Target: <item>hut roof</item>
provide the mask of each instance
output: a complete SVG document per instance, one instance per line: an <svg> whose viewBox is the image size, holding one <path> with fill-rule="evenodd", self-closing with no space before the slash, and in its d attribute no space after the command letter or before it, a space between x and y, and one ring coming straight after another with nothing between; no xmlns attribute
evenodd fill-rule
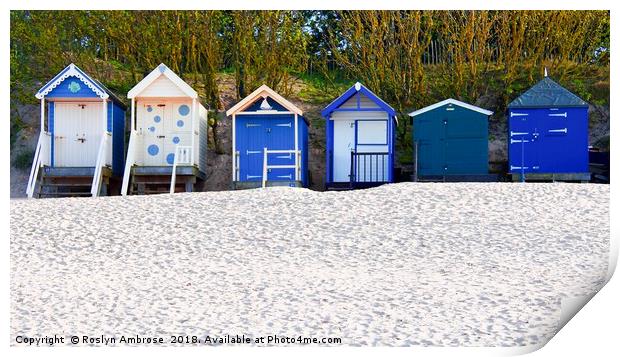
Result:
<svg viewBox="0 0 620 357"><path fill-rule="evenodd" d="M287 100L274 91L266 85L263 84L253 92L228 110L226 113L227 117L241 111L256 101L260 97L266 98L268 96L287 109L291 112L303 117L303 111Z"/></svg>
<svg viewBox="0 0 620 357"><path fill-rule="evenodd" d="M396 111L389 105L370 90L359 82L357 82L340 96L333 101L326 107L325 107L321 113L323 117L327 118L330 114L353 96L359 92L365 95L375 103L382 109L390 114L392 117L396 115Z"/></svg>
<svg viewBox="0 0 620 357"><path fill-rule="evenodd" d="M421 114L435 109L447 104L451 104L455 105L489 116L493 114L493 112L473 105L466 103L460 101L452 98L450 98L434 104L420 109L413 112L409 113L409 116L413 117Z"/></svg>
<svg viewBox="0 0 620 357"><path fill-rule="evenodd" d="M39 89L35 96L36 98L41 99L47 95L60 84L69 77L74 77L78 79L88 87L98 96L103 99L109 98L125 109L126 109L126 105L110 90L100 82L92 78L73 63L71 63L55 76L52 79Z"/></svg>
<svg viewBox="0 0 620 357"><path fill-rule="evenodd" d="M198 98L197 92L164 64L162 63L145 77L128 92L127 97L132 98L138 97L145 89L162 75L169 79L172 82L186 95L191 98Z"/></svg>
<svg viewBox="0 0 620 357"><path fill-rule="evenodd" d="M511 102L508 106L508 108L524 108L557 107L585 107L589 106L586 102L559 84L548 77L544 77L543 79L533 86L520 96Z"/></svg>

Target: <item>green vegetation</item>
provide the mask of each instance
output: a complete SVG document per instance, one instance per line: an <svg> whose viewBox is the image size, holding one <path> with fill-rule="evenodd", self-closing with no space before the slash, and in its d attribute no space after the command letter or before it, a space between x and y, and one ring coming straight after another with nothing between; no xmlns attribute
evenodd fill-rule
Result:
<svg viewBox="0 0 620 357"><path fill-rule="evenodd" d="M13 160L13 166L19 169L29 169L32 164L34 153L33 151L25 150L16 154Z"/></svg>
<svg viewBox="0 0 620 357"><path fill-rule="evenodd" d="M122 96L158 63L163 62L198 89L205 104L223 111L224 105L220 98L224 89L218 79L223 73L233 78L233 96L239 100L263 82L286 96L292 96L314 106L326 105L355 81L362 82L399 111L398 143L402 159L411 156L411 125L406 112L451 97L491 108L496 113L494 120L502 120L507 103L541 78L545 66L553 78L592 104L609 105L610 20L608 11L10 11L11 105L35 104L33 91L72 61ZM15 111L11 111L11 139L23 126ZM322 122L313 110L310 120L320 126ZM215 115L210 122L216 125Z"/></svg>

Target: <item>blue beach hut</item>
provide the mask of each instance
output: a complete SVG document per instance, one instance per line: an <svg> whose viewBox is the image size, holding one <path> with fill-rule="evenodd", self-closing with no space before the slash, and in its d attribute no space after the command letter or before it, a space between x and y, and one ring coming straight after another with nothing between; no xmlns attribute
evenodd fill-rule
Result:
<svg viewBox="0 0 620 357"><path fill-rule="evenodd" d="M267 86L263 85L227 111L226 115L231 117L232 123L232 183L233 189L238 189L271 186L295 186L308 187L308 123L301 110Z"/></svg>
<svg viewBox="0 0 620 357"><path fill-rule="evenodd" d="M377 186L381 184L393 182L395 135L397 120L395 110L362 84L358 82L327 106L321 113L326 121L326 174L325 183L326 189L346 189Z"/></svg>
<svg viewBox="0 0 620 357"><path fill-rule="evenodd" d="M514 180L537 179L549 180L586 181L590 179L588 155L588 104L583 100L550 78L546 76L539 82L509 104L508 111L509 134L508 141L509 170Z"/></svg>
<svg viewBox="0 0 620 357"><path fill-rule="evenodd" d="M27 197L90 196L106 195L110 193L110 186L119 183L123 174L125 147L125 104L101 83L91 77L72 63L59 73L36 93L35 97L40 100L40 113L41 129L29 178L27 189Z"/></svg>

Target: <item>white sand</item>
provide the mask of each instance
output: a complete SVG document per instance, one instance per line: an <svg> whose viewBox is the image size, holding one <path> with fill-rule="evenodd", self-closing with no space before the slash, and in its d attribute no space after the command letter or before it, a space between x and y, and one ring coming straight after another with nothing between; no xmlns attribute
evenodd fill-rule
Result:
<svg viewBox="0 0 620 357"><path fill-rule="evenodd" d="M17 335L40 336L48 334L121 336L135 334L155 336L179 335L216 336L227 334L341 337L345 345L525 346L550 340L558 324L561 298L593 293L601 287L607 268L609 244L609 186L585 184L425 184L403 183L367 190L322 193L301 189L275 188L244 191L87 199L83 198L11 201L11 345Z"/></svg>

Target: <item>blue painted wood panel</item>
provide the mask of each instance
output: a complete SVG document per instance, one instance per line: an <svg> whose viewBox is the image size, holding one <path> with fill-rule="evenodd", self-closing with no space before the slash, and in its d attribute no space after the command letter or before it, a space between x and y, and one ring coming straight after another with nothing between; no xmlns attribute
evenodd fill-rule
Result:
<svg viewBox="0 0 620 357"><path fill-rule="evenodd" d="M510 173L518 173L522 172L529 173L581 173L588 172L588 109L571 107L559 108L519 108L509 109L508 113L509 119L508 146Z"/></svg>
<svg viewBox="0 0 620 357"><path fill-rule="evenodd" d="M125 110L119 105L115 103L108 103L108 110L112 112L110 116L111 120L108 125L112 127L108 129L112 132L113 157L112 164L113 175L121 177L123 175L125 164L125 137L126 133L125 126Z"/></svg>
<svg viewBox="0 0 620 357"><path fill-rule="evenodd" d="M55 88L46 96L49 98L85 98L98 97L96 93L92 91L89 87L76 77L71 76L67 78Z"/></svg>
<svg viewBox="0 0 620 357"><path fill-rule="evenodd" d="M236 149L239 153L239 181L261 181L263 172L263 151L266 146L270 150L295 150L295 128L294 115L237 115L236 120L236 131L235 135ZM295 177L294 168L273 168L268 173L268 181L292 181ZM292 154L274 154L269 155L269 165L294 165L296 157ZM303 174L307 169L307 163L304 163L304 154L307 162L307 148L303 148L304 142L300 141L300 150L302 150L302 181L307 182L307 176ZM298 136L307 137L306 123L300 116Z"/></svg>
<svg viewBox="0 0 620 357"><path fill-rule="evenodd" d="M488 117L484 114L455 105L445 105L418 115L414 119L414 127L413 138L418 146L418 175L465 175L488 174Z"/></svg>

